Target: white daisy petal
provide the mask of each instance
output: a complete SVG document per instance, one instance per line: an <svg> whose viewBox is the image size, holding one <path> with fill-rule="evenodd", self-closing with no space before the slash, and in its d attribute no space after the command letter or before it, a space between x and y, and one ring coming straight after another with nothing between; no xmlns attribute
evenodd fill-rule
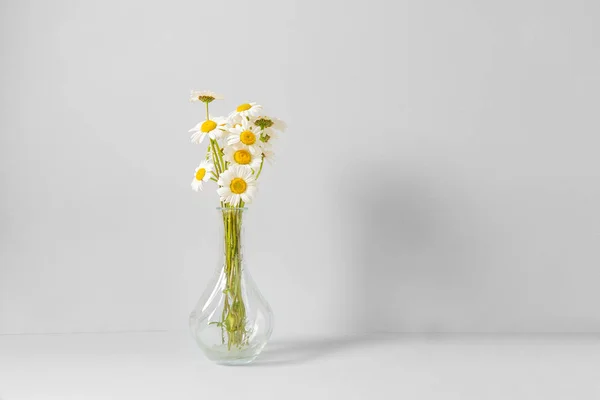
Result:
<svg viewBox="0 0 600 400"><path fill-rule="evenodd" d="M242 165L231 164L226 171L221 174L218 183L220 187L217 191L222 202L234 206L238 206L241 201L247 202L251 202L256 191L256 181L248 172L248 168Z"/></svg>
<svg viewBox="0 0 600 400"><path fill-rule="evenodd" d="M199 130L199 129L201 125L201 123L197 123L199 124L196 124L193 128L188 131L189 132L193 132Z"/></svg>
<svg viewBox="0 0 600 400"><path fill-rule="evenodd" d="M261 134L261 129L246 119L243 119L240 123L230 127L228 131L229 135L227 138L227 145L234 145L239 144L244 146L254 155L260 155L264 142L260 140Z"/></svg>
<svg viewBox="0 0 600 400"><path fill-rule="evenodd" d="M237 117L247 118L258 115L262 109L262 106L252 102L250 103L245 103L241 104L237 107L235 111L230 114L230 118Z"/></svg>
<svg viewBox="0 0 600 400"><path fill-rule="evenodd" d="M204 140L204 136L208 135L212 139L219 138L223 136L223 131L219 129L219 126L224 126L227 122L225 118L219 117L209 116L208 119L197 124L190 132L194 132L191 138L192 143L200 144Z"/></svg>
<svg viewBox="0 0 600 400"><path fill-rule="evenodd" d="M205 136L206 136L205 134L198 131L191 135L191 142L197 144L201 144L203 141Z"/></svg>
<svg viewBox="0 0 600 400"><path fill-rule="evenodd" d="M214 100L221 99L224 97L211 91L205 90L201 91L191 90L190 99L190 101L194 102L199 101L206 101L210 102Z"/></svg>
<svg viewBox="0 0 600 400"><path fill-rule="evenodd" d="M203 160L195 170L194 174L194 178L191 184L193 190L198 191L203 189L203 183L209 180L211 175L210 174L214 167L209 161Z"/></svg>
<svg viewBox="0 0 600 400"><path fill-rule="evenodd" d="M255 196L257 190L256 186L252 185L250 186L249 186L246 192L248 196L253 197Z"/></svg>
<svg viewBox="0 0 600 400"><path fill-rule="evenodd" d="M261 162L261 158L260 153L255 153L251 152L249 148L241 143L239 143L234 145L226 146L224 152L224 157L225 161L229 162L233 166L242 166L248 168L255 169L259 168Z"/></svg>

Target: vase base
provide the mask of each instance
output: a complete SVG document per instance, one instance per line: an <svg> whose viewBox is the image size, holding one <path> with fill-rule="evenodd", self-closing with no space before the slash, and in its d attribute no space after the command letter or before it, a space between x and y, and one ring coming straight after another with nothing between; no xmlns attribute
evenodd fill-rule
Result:
<svg viewBox="0 0 600 400"><path fill-rule="evenodd" d="M241 349L228 349L227 345L218 345L210 348L205 348L203 349L206 356L212 361L220 365L225 365L232 366L249 364L255 360L263 349L264 345L260 346L248 347Z"/></svg>
<svg viewBox="0 0 600 400"><path fill-rule="evenodd" d="M240 366L249 364L253 362L256 358L257 357L253 357L245 359L229 360L213 360L216 364L220 365L229 366Z"/></svg>

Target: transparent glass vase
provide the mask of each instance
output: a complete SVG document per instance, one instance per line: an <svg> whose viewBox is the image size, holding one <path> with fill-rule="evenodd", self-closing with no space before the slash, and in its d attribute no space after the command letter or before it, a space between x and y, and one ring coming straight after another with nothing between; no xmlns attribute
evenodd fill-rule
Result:
<svg viewBox="0 0 600 400"><path fill-rule="evenodd" d="M220 230L220 261L214 276L192 312L189 319L191 332L197 343L209 359L220 364L235 365L250 363L260 354L271 336L273 325L273 317L271 308L258 289L248 271L243 255L244 232L243 219L247 208L217 208Z"/></svg>

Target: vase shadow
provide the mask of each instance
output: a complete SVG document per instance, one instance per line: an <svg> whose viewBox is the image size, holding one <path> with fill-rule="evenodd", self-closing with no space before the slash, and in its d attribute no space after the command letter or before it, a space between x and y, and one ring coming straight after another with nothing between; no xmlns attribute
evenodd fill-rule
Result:
<svg viewBox="0 0 600 400"><path fill-rule="evenodd" d="M386 338L369 335L359 335L361 336L322 338L313 338L309 339L305 338L295 339L275 340L269 343L265 349L257 359L253 363L248 365L257 367L264 366L287 366L300 365L333 355L334 354L359 348L370 347L382 344Z"/></svg>

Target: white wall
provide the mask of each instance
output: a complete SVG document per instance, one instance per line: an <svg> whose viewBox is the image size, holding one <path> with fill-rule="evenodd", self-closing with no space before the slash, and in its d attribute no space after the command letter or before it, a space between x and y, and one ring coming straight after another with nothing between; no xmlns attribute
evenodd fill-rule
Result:
<svg viewBox="0 0 600 400"><path fill-rule="evenodd" d="M600 88L600 4L593 1L306 1L31 1L6 1L1 3L0 130L0 333L187 329L187 316L216 265L216 194L191 192L188 185L201 150L189 144L187 130L202 118L201 108L187 102L189 88L210 88L228 97L212 109L219 115L245 100L259 101L291 126L278 146L278 164L263 175L260 194L249 213L247 255L253 275L276 313L276 335L384 330L415 331L600 331L600 163L598 159Z"/></svg>

